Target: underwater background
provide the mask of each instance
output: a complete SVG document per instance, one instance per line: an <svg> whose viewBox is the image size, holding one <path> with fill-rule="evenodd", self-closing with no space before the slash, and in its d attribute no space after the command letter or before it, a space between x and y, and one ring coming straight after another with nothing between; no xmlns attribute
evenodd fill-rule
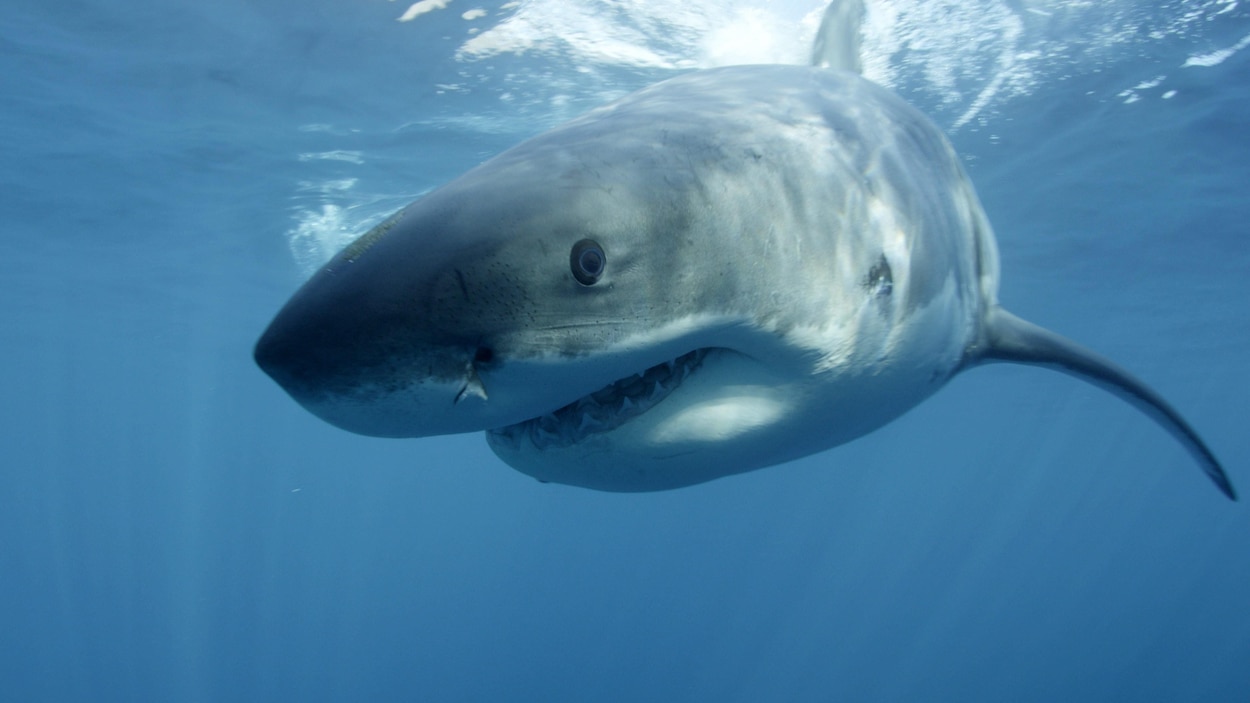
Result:
<svg viewBox="0 0 1250 703"><path fill-rule="evenodd" d="M821 1L390 0L9 0L0 14L0 429L0 699L8 701L1061 701L1250 701L1250 506L1225 500L1172 438L1118 398L1045 369L995 365L963 374L928 402L868 438L804 460L673 492L621 496L535 482L495 459L480 435L390 441L349 435L308 415L252 364L251 346L273 314L315 266L383 216L510 145L615 97L686 70L733 63L802 62L819 20ZM1203 434L1244 496L1250 492L1250 5L1233 0L866 0L865 70L933 117L959 149L999 237L1006 307L1119 360L1167 396Z"/></svg>

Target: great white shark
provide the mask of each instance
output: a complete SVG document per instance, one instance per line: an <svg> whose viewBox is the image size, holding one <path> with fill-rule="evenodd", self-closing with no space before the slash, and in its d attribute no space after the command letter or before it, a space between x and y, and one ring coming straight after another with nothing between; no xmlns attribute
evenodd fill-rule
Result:
<svg viewBox="0 0 1250 703"><path fill-rule="evenodd" d="M1099 385L1137 406L1180 441L1220 490L1235 500L1234 488L1208 446L1170 404L1124 369L1065 338L1015 317L998 304L999 262L993 231L955 152L938 127L894 94L858 75L858 0L836 1L827 14L813 66L761 65L699 70L646 88L514 147L414 202L349 245L295 292L254 348L257 363L306 409L336 426L369 436L412 437L481 431L502 461L541 480L611 491L650 491L680 487L797 459L847 442L891 422L967 369L995 361L1051 367Z"/></svg>

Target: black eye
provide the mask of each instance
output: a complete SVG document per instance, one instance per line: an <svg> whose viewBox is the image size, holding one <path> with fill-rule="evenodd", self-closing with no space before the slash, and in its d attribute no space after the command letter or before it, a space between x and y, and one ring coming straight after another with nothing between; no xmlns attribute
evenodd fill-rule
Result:
<svg viewBox="0 0 1250 703"><path fill-rule="evenodd" d="M606 267L606 256L601 246L593 240L584 239L577 242L572 248L570 256L571 271L578 282L586 286L594 285L601 277Z"/></svg>

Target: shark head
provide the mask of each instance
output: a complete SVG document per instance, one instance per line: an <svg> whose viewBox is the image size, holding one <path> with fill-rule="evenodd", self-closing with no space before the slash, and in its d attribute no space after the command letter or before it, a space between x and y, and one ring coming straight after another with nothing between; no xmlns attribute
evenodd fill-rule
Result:
<svg viewBox="0 0 1250 703"><path fill-rule="evenodd" d="M976 305L975 294L958 287L955 273L914 277L903 235L882 239L882 224L906 231L879 196L865 197L861 173L872 139L852 139L852 149L810 147L831 128L821 120L792 118L821 88L810 76L856 88L858 78L782 70L705 72L674 80L523 143L415 202L350 245L310 279L283 308L255 347L257 363L308 410L343 429L370 435L406 438L486 430L491 448L510 465L544 480L616 490L650 490L694 483L802 456L870 431L902 411L869 399L890 378L900 399L930 394L957 366L972 324L950 330L950 304ZM934 337L919 361L899 352L912 331ZM749 97L784 79L796 84L782 101ZM924 310L942 314L935 324L902 324ZM891 364L907 373L882 374Z"/></svg>
<svg viewBox="0 0 1250 703"><path fill-rule="evenodd" d="M690 224L674 212L640 208L637 216L612 218L601 191L573 187L553 193L483 182L503 177L492 169L414 204L372 230L315 274L274 319L255 348L257 363L308 410L342 429L375 436L411 437L487 430L492 448L509 463L547 480L599 485L613 475L654 464L659 456L696 453L699 443L722 450L728 436L782 420L792 406L783 390L785 376L808 374L816 356L781 345L781 338L737 306L727 289L676 263L691 257L712 263L726 254L700 250L695 240L678 236ZM658 230L678 235L661 241L647 234ZM489 200L475 197L478 192L496 192Z"/></svg>
<svg viewBox="0 0 1250 703"><path fill-rule="evenodd" d="M327 421L353 432L377 436L414 437L498 428L542 416L625 377L689 353L690 331L641 313L650 305L666 310L670 298L650 261L653 253L619 233L637 224L594 217L596 194L570 190L554 199L538 179L487 169L415 203L367 233L316 273L282 310L256 345L258 364L304 406ZM535 163L517 163L527 173Z"/></svg>

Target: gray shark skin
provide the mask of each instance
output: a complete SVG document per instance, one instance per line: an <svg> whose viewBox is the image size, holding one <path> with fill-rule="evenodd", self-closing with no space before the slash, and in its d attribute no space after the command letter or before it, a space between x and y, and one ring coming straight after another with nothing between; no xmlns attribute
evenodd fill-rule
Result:
<svg viewBox="0 0 1250 703"><path fill-rule="evenodd" d="M1236 495L1219 462L1185 420L1150 388L1104 358L1007 313L997 303L999 268L993 232L953 149L938 128L897 96L849 71L801 66L741 66L694 72L651 86L514 147L408 206L345 249L309 280L282 309L255 347L257 363L305 408L336 426L367 435L405 438L485 430L492 450L512 467L542 480L617 492L671 489L776 464L829 449L880 428L925 399L964 369L996 361L1048 366L1098 384L1139 407L1177 438L1228 498Z"/></svg>

